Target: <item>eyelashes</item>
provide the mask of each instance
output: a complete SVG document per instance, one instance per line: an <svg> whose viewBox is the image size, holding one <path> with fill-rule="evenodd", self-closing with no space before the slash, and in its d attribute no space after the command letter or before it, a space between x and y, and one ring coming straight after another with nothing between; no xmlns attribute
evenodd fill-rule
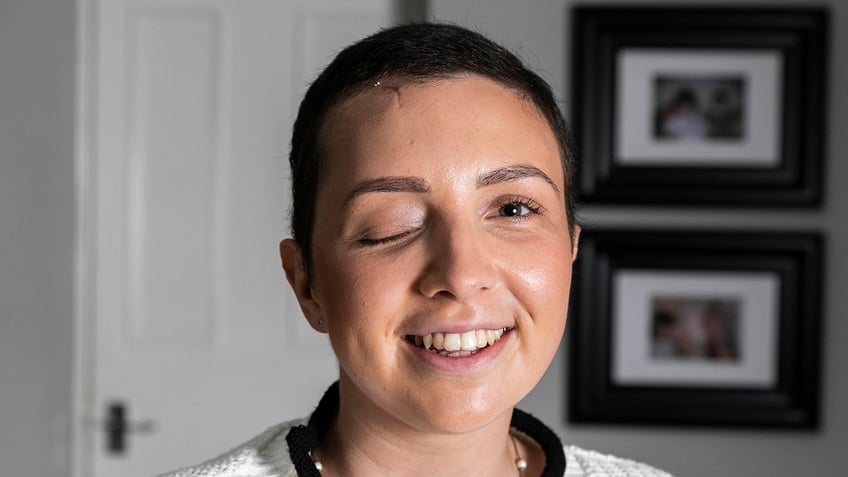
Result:
<svg viewBox="0 0 848 477"><path fill-rule="evenodd" d="M364 237L359 239L357 243L364 246L377 246L386 244L398 241L404 239L416 231L414 230L409 230L400 233L378 238Z"/></svg>
<svg viewBox="0 0 848 477"><path fill-rule="evenodd" d="M538 215L542 213L543 209L541 205L531 199L523 197L516 196L509 198L506 202L502 202L497 208L498 216L514 219L522 219L532 215Z"/></svg>
<svg viewBox="0 0 848 477"><path fill-rule="evenodd" d="M491 212L486 215L486 219L502 220L505 224L516 223L532 220L534 216L544 215L545 209L539 203L527 197L519 196L499 197L490 208ZM390 233L386 235L373 234L367 232L355 240L356 244L363 247L375 247L396 244L403 244L406 239L412 240L423 227L418 226L405 229L396 233Z"/></svg>

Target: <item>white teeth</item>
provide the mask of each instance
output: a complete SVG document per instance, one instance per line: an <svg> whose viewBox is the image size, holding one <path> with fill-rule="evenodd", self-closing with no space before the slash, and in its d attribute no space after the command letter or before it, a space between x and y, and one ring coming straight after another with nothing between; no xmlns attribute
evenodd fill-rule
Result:
<svg viewBox="0 0 848 477"><path fill-rule="evenodd" d="M435 333L431 334L433 338L432 344L434 348L439 349L444 349L444 334L440 332Z"/></svg>
<svg viewBox="0 0 848 477"><path fill-rule="evenodd" d="M438 353L443 356L458 357L463 357L472 355L475 352L465 350L462 350L454 352L442 351Z"/></svg>
<svg viewBox="0 0 848 477"><path fill-rule="evenodd" d="M416 336L412 337L415 345L430 350L430 349L444 355L448 355L456 357L463 356L467 356L480 349L490 346L496 342L502 337L506 330L504 327L499 329L488 329L472 330L461 333L446 333L440 332L432 333L422 336Z"/></svg>
<svg viewBox="0 0 848 477"><path fill-rule="evenodd" d="M459 334L455 333L446 333L444 336L444 350L449 351L459 351L461 348L461 339Z"/></svg>
<svg viewBox="0 0 848 477"><path fill-rule="evenodd" d="M476 333L476 347L478 348L482 348L487 346L488 344L486 334L486 330L477 330Z"/></svg>
<svg viewBox="0 0 848 477"><path fill-rule="evenodd" d="M473 351L477 349L476 331L468 331L460 335L461 339L461 350Z"/></svg>

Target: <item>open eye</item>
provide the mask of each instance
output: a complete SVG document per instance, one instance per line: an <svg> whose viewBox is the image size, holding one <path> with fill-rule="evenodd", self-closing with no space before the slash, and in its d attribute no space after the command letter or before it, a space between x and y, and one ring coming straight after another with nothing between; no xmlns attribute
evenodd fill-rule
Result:
<svg viewBox="0 0 848 477"><path fill-rule="evenodd" d="M540 209L537 205L527 200L521 199L512 199L498 207L498 216L509 217L524 217L533 214L539 213Z"/></svg>
<svg viewBox="0 0 848 477"><path fill-rule="evenodd" d="M499 215L508 217L523 216L531 213L530 209L526 205L518 203L512 202L511 203L505 204L500 207L499 211Z"/></svg>

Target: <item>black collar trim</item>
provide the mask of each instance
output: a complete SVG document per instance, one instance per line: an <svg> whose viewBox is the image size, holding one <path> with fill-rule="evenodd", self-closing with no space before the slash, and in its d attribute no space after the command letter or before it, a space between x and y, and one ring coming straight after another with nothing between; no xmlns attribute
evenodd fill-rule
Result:
<svg viewBox="0 0 848 477"><path fill-rule="evenodd" d="M316 470L311 455L312 451L318 447L321 439L327 432L339 410L339 385L336 381L325 393L316 409L310 417L307 425L301 425L293 427L286 436L290 456L299 477L321 477L320 473ZM531 438L540 445L546 457L546 463L541 477L561 477L565 474L566 460L561 441L555 433L538 419L518 409L514 409L511 421L511 427Z"/></svg>

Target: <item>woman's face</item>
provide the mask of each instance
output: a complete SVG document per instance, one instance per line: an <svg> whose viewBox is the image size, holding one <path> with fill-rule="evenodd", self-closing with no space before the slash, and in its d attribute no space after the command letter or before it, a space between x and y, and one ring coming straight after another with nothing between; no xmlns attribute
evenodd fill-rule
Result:
<svg viewBox="0 0 848 477"><path fill-rule="evenodd" d="M361 417L399 423L429 432L464 432L477 429L508 413L538 382L556 352L565 326L572 263L577 245L571 243L564 202L564 183L557 142L548 124L534 106L494 81L475 76L418 83L406 81L385 82L344 101L328 118L324 134L325 167L317 197L314 228L312 281L310 285L295 256L293 242L283 243L284 262L303 309L313 327L327 332L340 364L343 405L354 406Z"/></svg>

